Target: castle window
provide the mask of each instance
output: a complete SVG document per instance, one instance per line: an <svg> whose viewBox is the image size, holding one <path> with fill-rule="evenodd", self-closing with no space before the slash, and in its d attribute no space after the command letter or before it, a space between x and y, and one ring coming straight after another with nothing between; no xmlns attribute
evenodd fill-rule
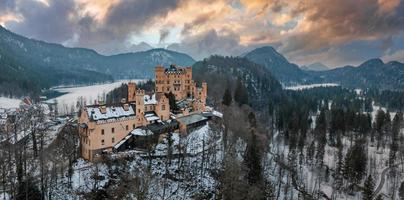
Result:
<svg viewBox="0 0 404 200"><path fill-rule="evenodd" d="M126 130L130 129L129 128L128 124L127 126L126 124Z"/></svg>
<svg viewBox="0 0 404 200"><path fill-rule="evenodd" d="M114 133L115 131L115 129L113 128L111 128L111 132Z"/></svg>
<svg viewBox="0 0 404 200"><path fill-rule="evenodd" d="M101 140L101 144L104 145L105 143L105 141L103 140Z"/></svg>
<svg viewBox="0 0 404 200"><path fill-rule="evenodd" d="M169 82L171 81L167 80L167 84L171 83Z"/></svg>
<svg viewBox="0 0 404 200"><path fill-rule="evenodd" d="M104 133L104 129L101 130L101 135L104 135L105 131Z"/></svg>
<svg viewBox="0 0 404 200"><path fill-rule="evenodd" d="M113 144L115 142L115 138L113 136L112 141Z"/></svg>
<svg viewBox="0 0 404 200"><path fill-rule="evenodd" d="M135 129L136 125L134 123L133 125L133 129Z"/></svg>
<svg viewBox="0 0 404 200"><path fill-rule="evenodd" d="M162 110L165 110L165 105L162 105Z"/></svg>

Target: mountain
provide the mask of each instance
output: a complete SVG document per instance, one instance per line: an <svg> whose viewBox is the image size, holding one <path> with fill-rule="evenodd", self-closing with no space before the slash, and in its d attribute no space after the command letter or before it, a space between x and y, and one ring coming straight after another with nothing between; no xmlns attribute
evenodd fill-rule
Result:
<svg viewBox="0 0 404 200"><path fill-rule="evenodd" d="M351 66L347 66L326 71L318 72L310 72L315 76L321 77L324 82L331 82L338 83L346 87L373 88L383 89L400 90L404 89L404 64L396 61L385 63L380 59L372 59L367 61L356 67Z"/></svg>
<svg viewBox="0 0 404 200"><path fill-rule="evenodd" d="M141 42L138 44L134 44L129 47L129 51L132 52L147 51L153 49L153 47L147 43L145 42Z"/></svg>
<svg viewBox="0 0 404 200"><path fill-rule="evenodd" d="M0 89L0 94L10 95L11 94L20 95L35 88L36 93L39 89L62 84L73 84L90 83L110 81L114 79L131 78L152 78L155 65L168 65L174 63L185 66L190 66L195 62L191 57L185 54L163 49L153 49L141 52L129 53L107 56L102 55L91 49L79 48L68 48L58 44L54 44L27 38L16 34L0 26L0 69L8 74L5 77L4 72L0 77L0 84L3 86L8 84L12 84L14 89L19 90L18 94L1 86ZM144 48L148 48L146 44L139 44Z"/></svg>
<svg viewBox="0 0 404 200"><path fill-rule="evenodd" d="M240 80L248 93L248 104L257 110L266 110L272 100L277 98L279 99L282 94L282 88L280 84L267 68L252 62L245 58L235 57L212 56L208 58L197 62L193 66L193 77L197 82L206 81L208 84L208 95L211 100L216 102L216 105L220 104L225 90L227 88L234 92L238 80Z"/></svg>
<svg viewBox="0 0 404 200"><path fill-rule="evenodd" d="M156 49L153 49L146 51L132 53L120 54L106 57L105 61L105 65L100 65L107 73L112 75L116 78L150 78L154 77L154 70L155 66L159 65L168 66L171 64L176 64L180 66L190 66L196 62L193 58L186 54L160 48Z"/></svg>
<svg viewBox="0 0 404 200"><path fill-rule="evenodd" d="M296 65L291 63L282 55L276 51L273 47L269 46L265 46L253 50L243 55L243 56L251 61L261 65L265 67L280 81L285 85L302 83L307 81L308 78L310 78L306 72L301 69Z"/></svg>
<svg viewBox="0 0 404 200"><path fill-rule="evenodd" d="M331 69L329 68L325 65L322 63L318 62L305 66L303 66L299 67L303 70L308 71L325 71Z"/></svg>

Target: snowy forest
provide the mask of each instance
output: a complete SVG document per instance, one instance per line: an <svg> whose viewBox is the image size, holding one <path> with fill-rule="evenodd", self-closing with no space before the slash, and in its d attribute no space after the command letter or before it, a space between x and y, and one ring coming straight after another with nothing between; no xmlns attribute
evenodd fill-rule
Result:
<svg viewBox="0 0 404 200"><path fill-rule="evenodd" d="M211 96L210 100L223 115L222 119L214 120L195 130L185 137L175 132L167 134L162 143L152 144L146 152L127 151L104 155L102 160L91 163L80 158L77 125L73 120L58 124L49 124L50 118L39 104L29 108L21 115L14 116L9 128L1 130L6 139L2 141L0 153L1 158L0 173L0 199L279 199L400 199L404 198L404 151L403 114L399 105L388 109L388 101L378 101L377 94L372 90L355 90L338 87L323 87L300 90L283 90L282 101L273 100L265 111L249 107L249 94L239 78L233 88L229 87L221 94ZM108 95L120 96L118 88Z"/></svg>

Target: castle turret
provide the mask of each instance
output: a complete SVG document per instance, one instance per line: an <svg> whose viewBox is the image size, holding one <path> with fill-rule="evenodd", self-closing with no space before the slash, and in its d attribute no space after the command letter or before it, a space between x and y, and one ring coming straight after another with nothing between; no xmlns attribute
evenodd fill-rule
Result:
<svg viewBox="0 0 404 200"><path fill-rule="evenodd" d="M136 84L133 82L129 82L128 85L128 102L133 102L137 99L135 97L136 95Z"/></svg>
<svg viewBox="0 0 404 200"><path fill-rule="evenodd" d="M135 117L136 122L135 122L137 127L140 126L142 126L144 123L144 99L145 91L143 90L137 90L136 93L136 98L135 96L136 102L136 109L135 114L136 112L136 117Z"/></svg>

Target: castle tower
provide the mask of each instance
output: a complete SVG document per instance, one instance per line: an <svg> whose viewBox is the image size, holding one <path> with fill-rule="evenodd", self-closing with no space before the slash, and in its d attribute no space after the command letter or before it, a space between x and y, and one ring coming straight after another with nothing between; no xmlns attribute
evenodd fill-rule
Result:
<svg viewBox="0 0 404 200"><path fill-rule="evenodd" d="M165 87L164 87L166 84L167 78L164 72L165 70L163 66L157 66L155 69L155 81L156 85L155 92L165 92Z"/></svg>
<svg viewBox="0 0 404 200"><path fill-rule="evenodd" d="M137 89L135 98L136 102L136 109L135 114L136 112L136 116L135 118L136 122L135 122L137 127L140 126L142 126L144 123L144 110L145 108L144 103L144 99L145 91L143 90L138 90Z"/></svg>
<svg viewBox="0 0 404 200"><path fill-rule="evenodd" d="M170 116L170 110L169 99L162 93L158 93L157 95L156 93L157 103L155 111L156 113L160 118L162 120L168 120Z"/></svg>
<svg viewBox="0 0 404 200"><path fill-rule="evenodd" d="M128 97L127 101L129 102L133 102L137 99L135 97L136 95L136 84L133 82L129 82L128 85Z"/></svg>

